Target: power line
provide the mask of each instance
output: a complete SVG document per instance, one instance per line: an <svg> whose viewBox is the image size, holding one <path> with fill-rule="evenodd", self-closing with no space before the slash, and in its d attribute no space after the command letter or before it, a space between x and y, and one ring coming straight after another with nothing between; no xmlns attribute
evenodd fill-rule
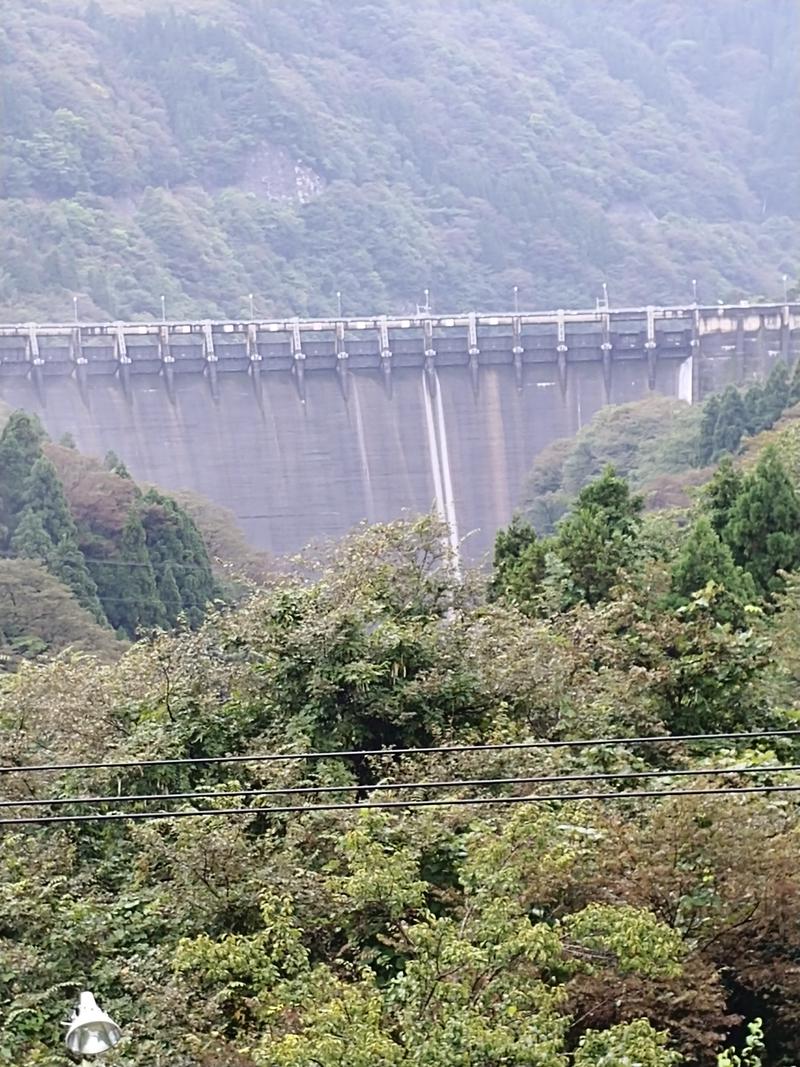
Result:
<svg viewBox="0 0 800 1067"><path fill-rule="evenodd" d="M0 826L12 826L147 820L217 816L307 814L322 812L411 809L434 807L505 805L529 803L570 802L585 800L607 801L653 799L662 797L705 796L732 796L745 794L800 793L800 786L770 785L704 789L631 791L614 793L598 792L555 794L531 794L519 797L486 797L352 803L271 807L255 807L207 809L56 816L35 816L0 820Z"/></svg>
<svg viewBox="0 0 800 1067"><path fill-rule="evenodd" d="M90 770L94 771L159 767L282 762L318 759L362 759L368 757L391 757L413 755L454 754L527 750L544 750L556 748L589 748L666 743L676 744L709 741L737 741L800 737L800 728L793 729L719 733L713 734L656 735L633 737L607 737L573 740L544 740L487 744L434 746L423 747L353 750L314 751L309 752L169 758L164 759L52 764L40 764L0 767L0 774Z"/></svg>
<svg viewBox="0 0 800 1067"><path fill-rule="evenodd" d="M85 562L109 566L122 566L148 568L155 570L164 569L169 566L174 570L184 570L197 571L203 564L181 563L170 559L161 561L150 560L146 561L90 556L80 550L80 546L77 547ZM6 552L0 554L0 559L15 560L26 560L34 562L40 561L40 557L35 558Z"/></svg>
<svg viewBox="0 0 800 1067"><path fill-rule="evenodd" d="M290 786L259 789L215 790L175 793L136 794L0 800L0 808L24 808L75 805L87 805L141 803L204 799L326 794L365 792L477 787L490 787L586 781L592 782L687 777L702 777L735 774L800 773L800 764L788 765L753 765L712 768L608 772L587 772L574 774L495 778L453 779L365 784Z"/></svg>

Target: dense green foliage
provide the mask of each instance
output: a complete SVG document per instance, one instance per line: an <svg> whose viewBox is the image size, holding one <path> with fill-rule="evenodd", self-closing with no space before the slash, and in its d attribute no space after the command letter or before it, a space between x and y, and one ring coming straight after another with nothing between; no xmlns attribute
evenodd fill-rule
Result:
<svg viewBox="0 0 800 1067"><path fill-rule="evenodd" d="M582 489L610 465L634 488L645 491L647 502L654 507L671 503L670 481L677 474L683 480L696 464L703 409L669 398L653 396L643 401L604 407L575 437L554 442L537 456L526 479L522 512L540 534L550 534Z"/></svg>
<svg viewBox="0 0 800 1067"><path fill-rule="evenodd" d="M793 0L746 6L732 0L686 0L666 7L657 0L612 0L600 6L576 0L527 0L502 6L486 0L461 0L437 7L422 0L369 2L229 0L162 4L104 0L9 0L2 27L3 198L0 202L0 306L12 319L71 317L73 293L84 316L158 316L163 293L169 314L244 314L253 292L259 313L331 313L341 290L346 311L413 309L428 286L439 308L509 305L514 285L525 305L591 305L606 279L619 303L690 300L695 277L702 299L780 293L782 272L797 277L800 225L795 183L798 149L796 116L798 25Z"/></svg>
<svg viewBox="0 0 800 1067"><path fill-rule="evenodd" d="M632 496L627 483L609 465L601 476L582 489L567 514L559 520L552 535L541 539L531 524L519 516L496 538L491 592L510 598L525 611L544 612L551 610L553 590L558 587L558 603L562 608L578 601L594 605L611 597L624 571L638 571L647 559L671 559L672 603L689 603L693 594L712 589L712 614L723 622L744 622L743 609L784 589L785 574L800 568L800 498L789 470L782 464L776 445L767 446L752 469L742 473L727 456L703 491L694 521L675 550L676 536L661 529L654 537L642 536L642 498Z"/></svg>
<svg viewBox="0 0 800 1067"><path fill-rule="evenodd" d="M270 805L350 801L370 795L399 802L442 796L426 784L400 793L390 783L617 772L590 791L670 788L667 769L687 771L681 785L696 789L787 780L759 764L796 761L795 741L774 739L772 748L616 745L413 756L149 767L46 776L6 776L7 815L31 813L21 802L50 796L211 792L176 807L224 808L245 802L214 791L267 789L248 815L33 827L0 836L0 1063L20 1067L64 1067L58 1025L78 988L90 988L125 1028L125 1041L105 1062L117 1067L286 1067L600 1067L628 1063L657 1067L789 1067L800 1053L798 806L788 795L684 796L627 804L586 799L530 805L275 814ZM0 684L0 759L3 763L170 758L427 743L555 739L791 724L800 699L796 646L800 625L800 582L791 578L770 614L751 610L742 621L715 618L712 589L676 608L672 576L689 572L643 534L640 502L608 471L584 493L578 510L602 520L613 551L626 543L613 594L590 605L560 569L545 612L521 614L500 581L488 602L481 583L457 578L434 520L363 529L304 574L280 577L240 605L209 616L196 631L151 635L110 668L70 657L23 667ZM450 788L450 797L547 791L542 784ZM526 531L519 523L499 544L516 558L526 554ZM110 798L103 810L145 810ZM558 784L561 792L586 788L581 778ZM753 776L716 769L751 766Z"/></svg>
<svg viewBox="0 0 800 1067"><path fill-rule="evenodd" d="M117 457L108 457L109 472L65 447L50 444L36 419L20 411L10 415L0 436L0 552L3 556L36 562L61 583L95 622L115 629L120 636L133 637L140 628L175 625L181 617L190 627L199 625L207 605L218 593L208 554L194 521L175 501L151 489L144 493L132 482ZM8 571L8 578L18 584L25 573L36 579L30 591L30 618L9 598L0 605L0 648L20 649L65 647L75 632L75 621L65 622L65 632L59 640L57 616L66 599L61 593L53 599L55 617L42 629L35 586L42 584L39 570L15 567ZM81 644L90 643L95 630L90 626Z"/></svg>
<svg viewBox="0 0 800 1067"><path fill-rule="evenodd" d="M711 395L703 404L691 406L673 399L654 396L641 401L602 408L574 438L555 441L537 456L526 479L521 512L540 534L550 534L582 489L609 464L643 495L648 509L688 506L688 491L708 480L707 466L740 452L750 440L772 429L800 400L800 363L790 372L782 361L776 362L765 382L757 381L742 389L731 385L720 395Z"/></svg>
<svg viewBox="0 0 800 1067"><path fill-rule="evenodd" d="M782 362L777 362L765 383L755 382L742 392L730 385L721 396L711 396L704 405L697 447L697 463L701 466L717 461L726 454L736 454L744 437L756 435L773 427L787 408L800 401L800 364L796 365L791 380L786 365Z"/></svg>

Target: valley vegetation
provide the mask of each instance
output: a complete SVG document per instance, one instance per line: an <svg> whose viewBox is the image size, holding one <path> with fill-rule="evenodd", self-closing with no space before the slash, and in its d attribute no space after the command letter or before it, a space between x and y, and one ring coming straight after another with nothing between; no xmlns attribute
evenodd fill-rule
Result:
<svg viewBox="0 0 800 1067"><path fill-rule="evenodd" d="M331 0L176 0L171 4L123 0L8 0L0 33L3 180L0 201L0 313L13 321L72 319L74 295L84 320L160 317L163 294L168 316L247 316L252 293L257 316L335 314L340 291L345 313L409 312L430 288L437 310L509 308L515 285L524 307L592 306L606 280L615 304L691 301L694 278L703 301L782 294L781 274L797 279L800 215L796 185L800 148L796 114L798 21L793 0L744 5L734 0L608 0L601 5L576 0L335 2Z"/></svg>
<svg viewBox="0 0 800 1067"><path fill-rule="evenodd" d="M104 465L77 453L69 441L58 445L49 441L36 418L19 410L10 414L0 434L0 656L6 669L20 658L72 646L112 655L122 651L119 639L130 639L145 629L200 625L207 605L220 593L208 551L194 520L175 500L153 488L140 489L117 456L109 454Z"/></svg>
<svg viewBox="0 0 800 1067"><path fill-rule="evenodd" d="M158 1055L173 1067L598 1067L612 1064L791 1067L800 1058L799 809L792 792L710 792L796 784L798 754L800 595L800 435L788 415L738 459L724 459L691 505L675 513L645 512L641 497L610 467L588 481L550 534L538 535L521 517L498 535L492 575L457 577L435 518L365 528L231 605L217 604L198 626L147 632L112 665L72 651L45 662L23 661L0 685L0 763L6 767L52 762L133 763L116 769L4 774L5 818L205 810L192 818L3 826L0 841L0 1062L19 1067L61 1067L59 1023L77 991L90 987L127 1033L108 1066L150 1067ZM601 738L618 739L606 745L338 758L335 751ZM761 739L654 743L628 738L763 730L790 731ZM522 797L566 793L562 801L414 808L419 800ZM658 799L609 797L643 790L709 791ZM102 805L46 802L78 795L106 796ZM275 752L323 754L275 763L256 759ZM347 809L273 812L270 808L349 804ZM142 766L140 761L185 758L213 761ZM180 800L135 800L170 792L191 794ZM395 809L357 808L366 802L397 801ZM227 753L254 759L214 764ZM476 788L470 780L516 779ZM427 782L455 781L444 793Z"/></svg>

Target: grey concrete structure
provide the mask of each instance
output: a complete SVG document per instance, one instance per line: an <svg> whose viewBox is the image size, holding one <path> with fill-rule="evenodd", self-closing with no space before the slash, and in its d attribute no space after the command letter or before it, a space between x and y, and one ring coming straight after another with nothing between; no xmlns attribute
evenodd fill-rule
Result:
<svg viewBox="0 0 800 1067"><path fill-rule="evenodd" d="M510 519L534 455L553 440L575 433L604 404L638 399L653 391L695 402L714 389L763 374L779 358L791 363L800 353L800 305L607 309L526 314L389 317L319 321L26 324L0 325L0 400L38 413L53 438L71 432L81 450L100 455L113 448L136 477L169 488L192 489L231 509L254 545L280 553L297 550L311 540L341 535L361 520L379 521L436 507L451 524L468 557L478 558L489 548L496 529Z"/></svg>

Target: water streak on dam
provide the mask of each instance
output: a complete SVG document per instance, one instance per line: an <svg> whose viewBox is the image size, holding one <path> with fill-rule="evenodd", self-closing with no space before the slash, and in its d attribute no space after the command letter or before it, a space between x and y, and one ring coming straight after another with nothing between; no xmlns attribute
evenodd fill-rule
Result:
<svg viewBox="0 0 800 1067"><path fill-rule="evenodd" d="M645 308L527 314L432 316L303 321L0 325L0 400L38 413L53 438L71 432L80 450L100 456L113 448L138 479L199 492L233 511L252 544L279 553L297 550L310 540L341 535L361 520L379 521L436 507L450 524L454 539L468 535L464 553L476 559L490 547L496 529L510 519L534 455L555 439L576 433L602 405L640 399L652 391L694 401L732 381L743 381L765 371L779 358L791 363L800 353L800 305L765 304L752 306Z"/></svg>

